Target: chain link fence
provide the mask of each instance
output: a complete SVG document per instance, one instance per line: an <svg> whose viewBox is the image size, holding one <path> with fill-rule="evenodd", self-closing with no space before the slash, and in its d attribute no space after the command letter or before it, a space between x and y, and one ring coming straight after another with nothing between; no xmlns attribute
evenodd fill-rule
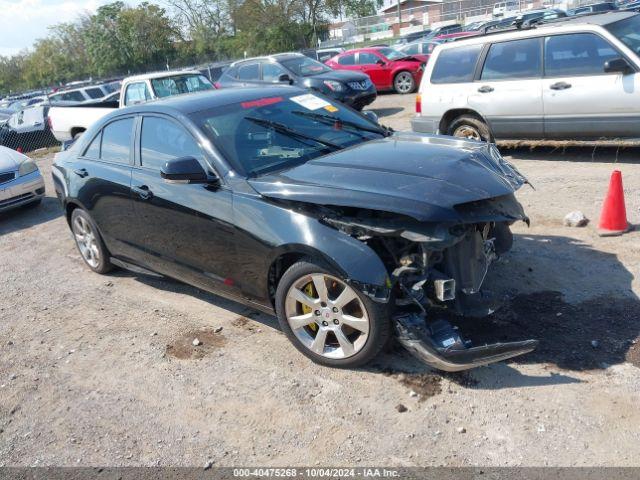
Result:
<svg viewBox="0 0 640 480"><path fill-rule="evenodd" d="M0 145L16 150L23 153L31 153L39 150L57 147L61 146L51 131L47 115L50 107L47 105L30 106L10 114L7 118L0 119Z"/></svg>

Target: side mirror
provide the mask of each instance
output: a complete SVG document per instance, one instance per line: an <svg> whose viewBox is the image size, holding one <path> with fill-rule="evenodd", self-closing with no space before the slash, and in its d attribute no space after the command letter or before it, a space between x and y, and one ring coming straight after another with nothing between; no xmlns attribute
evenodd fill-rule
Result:
<svg viewBox="0 0 640 480"><path fill-rule="evenodd" d="M620 57L604 62L604 73L618 73L627 74L633 72L633 69L626 59Z"/></svg>
<svg viewBox="0 0 640 480"><path fill-rule="evenodd" d="M380 59L379 58L376 62L377 65L384 66L386 64L384 60Z"/></svg>
<svg viewBox="0 0 640 480"><path fill-rule="evenodd" d="M208 183L212 182L198 161L192 157L183 157L167 161L161 171L161 177L169 183Z"/></svg>
<svg viewBox="0 0 640 480"><path fill-rule="evenodd" d="M366 110L361 112L368 120L377 125L379 124L379 119L376 113L370 110Z"/></svg>
<svg viewBox="0 0 640 480"><path fill-rule="evenodd" d="M285 73L286 74L281 74L278 78L278 82L284 83L293 84L293 80L289 75Z"/></svg>

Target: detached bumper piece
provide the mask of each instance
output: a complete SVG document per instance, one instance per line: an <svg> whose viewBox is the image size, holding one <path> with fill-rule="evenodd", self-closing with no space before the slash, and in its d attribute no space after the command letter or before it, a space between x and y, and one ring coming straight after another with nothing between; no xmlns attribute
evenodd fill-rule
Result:
<svg viewBox="0 0 640 480"><path fill-rule="evenodd" d="M394 317L397 338L406 349L416 357L431 367L445 371L452 372L465 370L515 357L533 351L538 345L538 340L528 340L516 342L500 343L475 347L471 347L470 342L462 339L456 329L451 324L444 320L437 320L428 326L424 314L408 313Z"/></svg>

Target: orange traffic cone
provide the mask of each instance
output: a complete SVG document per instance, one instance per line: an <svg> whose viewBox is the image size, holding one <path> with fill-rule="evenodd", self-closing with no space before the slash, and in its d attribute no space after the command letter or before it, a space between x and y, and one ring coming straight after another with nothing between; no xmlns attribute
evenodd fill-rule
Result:
<svg viewBox="0 0 640 480"><path fill-rule="evenodd" d="M608 236L619 235L625 232L630 228L626 216L626 212L623 189L621 172L618 170L614 170L611 176L608 192L604 202L599 224L598 229L599 236Z"/></svg>

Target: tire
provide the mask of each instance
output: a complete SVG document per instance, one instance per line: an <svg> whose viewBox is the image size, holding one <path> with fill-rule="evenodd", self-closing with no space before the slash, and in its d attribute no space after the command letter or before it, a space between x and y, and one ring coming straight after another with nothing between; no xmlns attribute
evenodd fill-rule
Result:
<svg viewBox="0 0 640 480"><path fill-rule="evenodd" d="M488 142L492 141L491 134L487 125L483 120L471 115L461 115L453 120L449 126L447 133L449 135L467 139Z"/></svg>
<svg viewBox="0 0 640 480"><path fill-rule="evenodd" d="M95 224L87 212L77 207L72 213L71 218L71 229L78 249L86 265L93 271L100 274L104 274L112 270L113 266L110 261L110 255L103 241Z"/></svg>
<svg viewBox="0 0 640 480"><path fill-rule="evenodd" d="M414 79L410 72L406 71L398 72L394 78L393 84L395 92L399 94L406 94L413 93L416 87Z"/></svg>
<svg viewBox="0 0 640 480"><path fill-rule="evenodd" d="M284 273L277 286L275 303L277 316L281 329L298 350L316 363L327 366L341 368L352 368L364 365L376 356L388 341L391 335L391 324L388 305L376 303L349 285L337 274L314 260L306 260L294 264ZM321 292L323 283L326 294Z"/></svg>

